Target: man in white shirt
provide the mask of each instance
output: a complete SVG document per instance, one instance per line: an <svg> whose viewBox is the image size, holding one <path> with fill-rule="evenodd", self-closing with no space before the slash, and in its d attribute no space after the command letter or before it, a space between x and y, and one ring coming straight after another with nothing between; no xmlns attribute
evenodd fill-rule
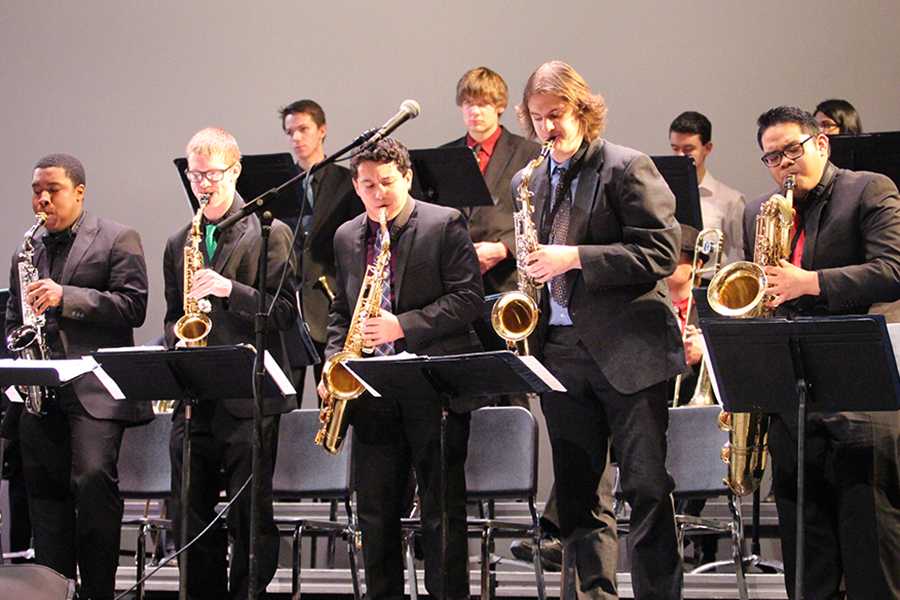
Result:
<svg viewBox="0 0 900 600"><path fill-rule="evenodd" d="M696 168L699 186L703 228L720 228L724 234L724 253L722 265L743 259L743 231L742 226L745 200L742 194L714 178L705 165L705 161L714 148L711 139L711 124L708 118L699 112L687 111L682 113L672 121L669 131L670 146L674 154L693 158Z"/></svg>

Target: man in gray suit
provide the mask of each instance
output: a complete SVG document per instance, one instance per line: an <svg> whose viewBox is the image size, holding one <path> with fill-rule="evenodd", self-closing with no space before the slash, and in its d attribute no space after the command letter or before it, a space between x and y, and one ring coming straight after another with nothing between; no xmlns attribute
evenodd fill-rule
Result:
<svg viewBox="0 0 900 600"><path fill-rule="evenodd" d="M28 496L37 562L49 566L74 581L77 566L81 576L80 598L113 598L123 505L118 489L117 458L125 426L153 419L151 404L116 401L92 374L56 390L56 398L46 401L42 417L22 410L19 426L23 467ZM10 295L6 310L6 333L22 324L21 301L28 303L36 314L46 316L45 332L51 358L78 358L101 347L133 346L133 328L144 323L147 301L147 273L139 234L131 228L87 212L83 206L86 184L84 167L76 157L63 154L45 156L35 165L32 183L32 210L48 214L45 225L36 232L33 260L41 278L21 291L15 254L10 276Z"/></svg>
<svg viewBox="0 0 900 600"><path fill-rule="evenodd" d="M548 368L569 391L544 394L542 402L552 446L560 526L566 553L574 553L578 594L593 598L616 598L615 584L604 579L597 557L607 523L594 513L595 495L612 444L620 466L622 494L632 508L628 543L632 565L632 583L636 598L680 599L683 578L671 497L674 484L665 467L667 418L666 380L684 370L684 356L678 326L668 301L664 279L675 270L680 250L680 229L674 217L675 199L648 156L600 138L607 115L603 97L593 94L584 79L567 63L552 61L540 66L528 79L518 111L523 127L536 138L555 141L547 164L533 173L531 181L535 204L534 219L540 233L541 247L529 255L528 274L546 284L541 301L541 320L534 345ZM614 549L601 560L616 560Z"/></svg>

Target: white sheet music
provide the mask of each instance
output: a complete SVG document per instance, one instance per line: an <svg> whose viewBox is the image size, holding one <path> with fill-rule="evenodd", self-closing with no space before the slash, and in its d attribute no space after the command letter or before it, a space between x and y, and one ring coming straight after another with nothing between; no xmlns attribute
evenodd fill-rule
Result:
<svg viewBox="0 0 900 600"><path fill-rule="evenodd" d="M519 359L546 384L554 391L559 392L567 392L566 388L561 383L552 373L533 356L527 355L525 356L519 356Z"/></svg>
<svg viewBox="0 0 900 600"><path fill-rule="evenodd" d="M281 393L286 396L296 394L296 390L276 361L267 350L264 356L264 364L266 371L278 387Z"/></svg>
<svg viewBox="0 0 900 600"><path fill-rule="evenodd" d="M57 373L58 377L61 382L67 382L79 376L89 372L95 368L96 363L92 364L81 359L44 360L22 359L0 359L0 368L29 368L42 369L53 368Z"/></svg>

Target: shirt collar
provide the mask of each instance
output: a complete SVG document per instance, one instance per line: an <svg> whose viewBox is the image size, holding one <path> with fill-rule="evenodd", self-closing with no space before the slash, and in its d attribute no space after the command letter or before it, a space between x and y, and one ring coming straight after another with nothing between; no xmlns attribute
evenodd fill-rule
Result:
<svg viewBox="0 0 900 600"><path fill-rule="evenodd" d="M480 144L482 150L490 157L494 152L497 143L503 132L503 125L497 127L494 133L482 142ZM479 144L467 132L466 139L466 143L469 148L472 149Z"/></svg>
<svg viewBox="0 0 900 600"><path fill-rule="evenodd" d="M389 220L387 224L390 233L392 237L405 227L413 211L416 200L410 195L404 207L398 215L393 219ZM378 222L373 220L367 216L366 221L369 234L376 234L380 226Z"/></svg>

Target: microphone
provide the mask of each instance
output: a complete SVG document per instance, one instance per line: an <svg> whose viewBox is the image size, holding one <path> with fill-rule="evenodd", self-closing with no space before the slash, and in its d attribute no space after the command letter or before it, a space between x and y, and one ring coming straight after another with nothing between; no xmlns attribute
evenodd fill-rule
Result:
<svg viewBox="0 0 900 600"><path fill-rule="evenodd" d="M395 130L408 120L415 118L420 114L420 106L418 102L411 99L407 99L402 102L397 113L381 126L366 142L362 149L369 149L382 139L388 136Z"/></svg>

